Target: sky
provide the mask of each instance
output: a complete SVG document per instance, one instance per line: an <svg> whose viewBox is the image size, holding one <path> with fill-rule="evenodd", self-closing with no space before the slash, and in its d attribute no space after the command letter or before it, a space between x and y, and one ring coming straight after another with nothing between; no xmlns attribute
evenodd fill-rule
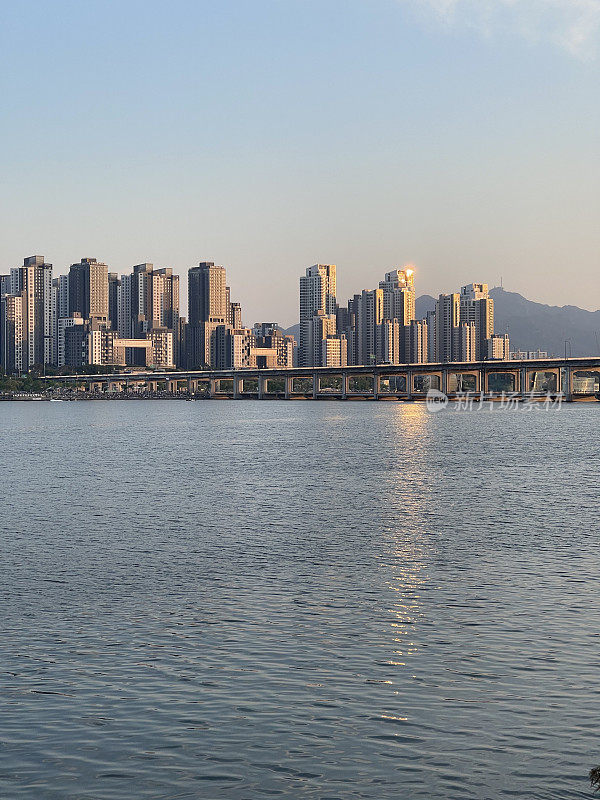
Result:
<svg viewBox="0 0 600 800"><path fill-rule="evenodd" d="M32 254L44 254L60 274L81 257L96 257L118 273L146 260L184 274L190 266L206 259L226 266L233 299L242 302L245 325L264 319L290 325L298 319L298 276L312 263L336 263L340 303L362 288L374 288L388 269L414 263L418 294L454 291L472 280L498 285L544 303L600 308L600 0L101 0L22 0L16 3L0 0L0 143L3 156L0 189L0 273Z"/></svg>

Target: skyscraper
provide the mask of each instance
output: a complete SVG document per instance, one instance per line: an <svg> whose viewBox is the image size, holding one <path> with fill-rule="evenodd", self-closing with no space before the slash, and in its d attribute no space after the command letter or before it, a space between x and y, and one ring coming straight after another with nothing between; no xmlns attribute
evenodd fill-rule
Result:
<svg viewBox="0 0 600 800"><path fill-rule="evenodd" d="M382 289L363 290L360 296L355 298L355 309L356 317L355 321L356 331L355 339L356 343L355 363L360 365L375 364L381 357L381 324L383 320L383 307L384 293Z"/></svg>
<svg viewBox="0 0 600 800"><path fill-rule="evenodd" d="M121 281L117 273L108 273L108 317L109 325L112 330L118 330L119 306L119 301Z"/></svg>
<svg viewBox="0 0 600 800"><path fill-rule="evenodd" d="M475 324L475 360L484 360L487 356L487 342L494 332L494 300L488 296L488 284L472 283L461 288L460 299L460 324Z"/></svg>
<svg viewBox="0 0 600 800"><path fill-rule="evenodd" d="M315 358L320 362L322 349L320 341L317 348L314 341L313 318L317 315L336 315L336 265L327 265L317 264L306 269L306 274L300 277L300 328L298 361L300 366L314 366Z"/></svg>
<svg viewBox="0 0 600 800"><path fill-rule="evenodd" d="M409 324L415 317L415 303L414 270L410 267L403 269L395 269L385 274L385 279L379 283L379 287L383 292L383 319L398 319L401 327Z"/></svg>
<svg viewBox="0 0 600 800"><path fill-rule="evenodd" d="M19 269L18 286L18 292L23 293L24 299L23 313L24 317L24 329L27 342L24 369L30 369L35 365L51 364L53 360L53 341L54 335L53 324L52 281L52 265L45 263L44 256L32 256L24 259L24 265Z"/></svg>
<svg viewBox="0 0 600 800"><path fill-rule="evenodd" d="M25 294L4 294L0 300L0 365L6 373L20 373L27 370L27 344L24 309L25 303Z"/></svg>
<svg viewBox="0 0 600 800"><path fill-rule="evenodd" d="M412 320L409 324L404 326L404 359L406 363L427 363L428 359L428 326L426 320Z"/></svg>
<svg viewBox="0 0 600 800"><path fill-rule="evenodd" d="M201 262L198 266L190 269L188 275L188 302L189 306L188 323L186 330L186 355L188 367L216 366L223 362L226 336L233 330L242 330L240 304L230 302L230 291L226 284L226 271L224 267L216 265L212 262ZM223 329L219 334L217 330L221 325Z"/></svg>
<svg viewBox="0 0 600 800"><path fill-rule="evenodd" d="M436 304L435 318L436 328L435 342L436 346L436 362L449 362L459 360L460 344L459 334L460 316L460 296L457 292L450 294L440 294Z"/></svg>
<svg viewBox="0 0 600 800"><path fill-rule="evenodd" d="M188 275L188 302L189 306L188 321L191 326L206 322L216 322L223 324L227 322L228 311L227 307L228 297L226 282L226 269L222 266L217 266L212 262L201 262L198 266L190 268Z"/></svg>
<svg viewBox="0 0 600 800"><path fill-rule="evenodd" d="M71 265L69 273L69 316L77 312L85 319L89 319L93 317L108 319L109 311L108 282L108 266L92 258L83 258L79 263Z"/></svg>

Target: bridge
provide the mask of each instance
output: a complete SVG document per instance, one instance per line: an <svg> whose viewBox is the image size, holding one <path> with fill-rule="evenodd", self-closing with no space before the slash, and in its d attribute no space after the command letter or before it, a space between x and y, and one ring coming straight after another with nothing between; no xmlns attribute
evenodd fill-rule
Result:
<svg viewBox="0 0 600 800"><path fill-rule="evenodd" d="M330 367L304 367L269 369L187 370L165 372L145 371L123 371L111 374L50 376L39 379L55 386L94 396L121 393L127 396L164 394L212 399L373 399L417 400L425 398L430 389L439 390L452 399L468 393L490 399L507 396L523 399L534 397L561 397L568 401L600 400L600 357L577 358L513 361L496 361Z"/></svg>

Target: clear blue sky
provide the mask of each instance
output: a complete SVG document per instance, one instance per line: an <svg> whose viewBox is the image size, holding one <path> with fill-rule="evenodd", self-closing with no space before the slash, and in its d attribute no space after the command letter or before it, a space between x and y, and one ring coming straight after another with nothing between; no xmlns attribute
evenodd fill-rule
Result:
<svg viewBox="0 0 600 800"><path fill-rule="evenodd" d="M600 307L600 94L599 43L600 0L432 0L179 0L25 1L0 4L2 190L0 194L0 272L33 253L45 254L59 273L83 256L97 257L119 273L146 259L182 272L202 259L227 265L233 298L243 302L245 323L272 318L290 325L297 317L297 279L305 267L317 261L337 264L339 299L376 284L386 270L411 261L417 266L418 293L449 291L472 279L498 283L542 302Z"/></svg>

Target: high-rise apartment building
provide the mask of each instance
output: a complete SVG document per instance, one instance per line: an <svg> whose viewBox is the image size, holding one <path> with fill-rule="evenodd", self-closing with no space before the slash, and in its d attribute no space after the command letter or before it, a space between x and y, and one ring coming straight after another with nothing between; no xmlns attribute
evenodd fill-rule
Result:
<svg viewBox="0 0 600 800"><path fill-rule="evenodd" d="M112 329L117 330L121 339L145 339L152 330L170 330L173 334L174 358L179 352L179 276L173 273L171 268L155 269L152 263L145 262L134 266L131 274L122 276L119 281L110 281L110 322ZM127 363L143 365L149 357L142 345L125 349Z"/></svg>
<svg viewBox="0 0 600 800"><path fill-rule="evenodd" d="M440 294L436 304L435 316L436 326L436 362L449 362L459 360L460 346L459 330L460 320L460 296L457 292L450 294Z"/></svg>
<svg viewBox="0 0 600 800"><path fill-rule="evenodd" d="M405 363L428 363L428 326L426 320L412 320L409 324L404 326L403 330L404 340L404 357Z"/></svg>
<svg viewBox="0 0 600 800"><path fill-rule="evenodd" d="M43 256L32 256L25 259L23 267L19 268L18 279L18 293L24 293L24 305L23 310L26 340L26 362L24 369L29 370L35 365L49 364L53 362L53 340L54 336L53 323L54 319L52 289L52 265L46 263Z"/></svg>
<svg viewBox="0 0 600 800"><path fill-rule="evenodd" d="M474 322L464 323L460 324L458 330L458 351L453 355L453 360L461 362L473 362L477 360L477 328Z"/></svg>
<svg viewBox="0 0 600 800"><path fill-rule="evenodd" d="M487 341L487 349L486 358L490 360L510 360L510 343L508 334L493 334Z"/></svg>
<svg viewBox="0 0 600 800"><path fill-rule="evenodd" d="M212 262L202 262L196 267L192 267L188 273L188 302L189 308L188 323L193 326L206 322L227 323L229 295L226 284L226 271L224 267L216 265Z"/></svg>
<svg viewBox="0 0 600 800"><path fill-rule="evenodd" d="M286 368L294 366L294 351L295 341L293 336L284 334L276 323L255 323L252 330L254 338L254 348L267 349L273 349L276 355L274 366Z"/></svg>
<svg viewBox="0 0 600 800"><path fill-rule="evenodd" d="M375 364L381 357L381 324L383 320L383 307L384 293L382 289L373 290L363 290L361 294L354 297L355 321L355 363L359 365Z"/></svg>
<svg viewBox="0 0 600 800"><path fill-rule="evenodd" d="M133 274L121 275L120 285L117 291L117 329L120 337L125 339L133 337L132 298L134 279Z"/></svg>
<svg viewBox="0 0 600 800"><path fill-rule="evenodd" d="M379 283L379 287L383 292L383 319L398 319L401 327L409 324L415 317L415 302L414 271L411 267L403 269L396 269L386 273L384 280Z"/></svg>
<svg viewBox="0 0 600 800"><path fill-rule="evenodd" d="M146 315L151 322L151 328L165 328L172 331L176 331L178 327L179 311L179 276L173 273L170 267L151 271L150 290L147 302Z"/></svg>
<svg viewBox="0 0 600 800"><path fill-rule="evenodd" d="M304 366L323 366L323 350L322 343L327 337L336 335L336 318L335 314L324 314L323 312L314 314L307 329L307 338L304 343L307 349L307 357L310 363Z"/></svg>
<svg viewBox="0 0 600 800"><path fill-rule="evenodd" d="M72 327L79 326L83 326L84 322L83 318L77 313L73 316L59 317L57 321L57 359L56 363L59 368L66 366L80 366L80 364L71 364L67 361L66 348L66 330Z"/></svg>
<svg viewBox="0 0 600 800"><path fill-rule="evenodd" d="M392 319L384 319L381 324L380 329L379 363L394 364L399 364L404 363L404 348L403 344L404 328L396 317Z"/></svg>
<svg viewBox="0 0 600 800"><path fill-rule="evenodd" d="M0 365L6 373L21 373L27 370L27 340L24 307L25 309L25 294L4 294L0 299Z"/></svg>
<svg viewBox="0 0 600 800"><path fill-rule="evenodd" d="M117 273L108 273L108 316L109 324L112 330L118 330L119 312L119 302L121 286L121 281Z"/></svg>
<svg viewBox="0 0 600 800"><path fill-rule="evenodd" d="M231 302L229 289L226 284L226 271L224 267L216 265L212 262L201 262L198 266L190 269L188 275L188 325L186 329L186 359L189 368L209 366L215 367L229 357L224 354L230 352L226 342L228 333L233 330L242 330L241 307L236 303ZM216 331L223 325L225 330Z"/></svg>
<svg viewBox="0 0 600 800"><path fill-rule="evenodd" d="M475 324L476 333L475 354L475 360L484 360L487 356L487 340L494 334L494 304L493 299L489 297L487 284L481 283L472 283L461 288L460 299L460 323Z"/></svg>
<svg viewBox="0 0 600 800"><path fill-rule="evenodd" d="M347 365L347 342L345 334L339 335L329 335L323 339L321 344L322 348L321 360L322 366L335 367L342 367Z"/></svg>
<svg viewBox="0 0 600 800"><path fill-rule="evenodd" d="M435 310L429 310L426 314L424 321L427 326L427 362L432 363L437 361L437 346L436 337L437 333L436 328L436 315Z"/></svg>
<svg viewBox="0 0 600 800"><path fill-rule="evenodd" d="M306 269L306 274L300 277L300 327L298 361L300 366L313 366L319 364L322 358L322 352L321 341L315 343L315 326L312 319L316 316L324 316L329 317L336 314L336 269L335 265L316 264ZM320 323L316 323L317 329Z"/></svg>
<svg viewBox="0 0 600 800"><path fill-rule="evenodd" d="M109 310L108 283L108 266L92 258L83 258L79 263L71 265L69 273L69 315L71 316L77 311L85 320L93 317L108 318Z"/></svg>

